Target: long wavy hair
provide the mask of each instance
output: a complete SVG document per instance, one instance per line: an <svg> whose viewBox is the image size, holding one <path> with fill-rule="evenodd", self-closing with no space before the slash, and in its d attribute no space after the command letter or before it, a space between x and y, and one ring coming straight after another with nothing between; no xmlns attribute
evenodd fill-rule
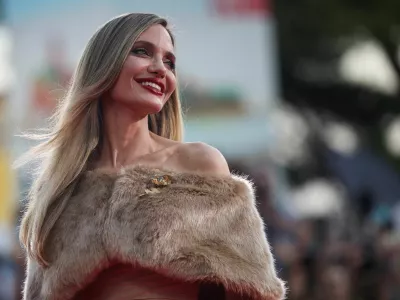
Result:
<svg viewBox="0 0 400 300"><path fill-rule="evenodd" d="M16 165L20 166L39 158L39 167L28 196L28 203L22 221L20 231L20 239L30 257L46 268L49 264L45 256L45 242L51 230L65 207L79 177L85 170L91 156L99 146L102 134L100 97L114 85L120 73L124 63L135 41L139 35L152 25L160 24L167 29L174 45L174 38L167 26L167 21L157 15L147 14L130 13L116 17L107 22L96 31L87 44L72 78L69 88L53 116L50 118L51 124L46 133L30 134L24 135L28 138L41 141L36 146L32 148L17 161ZM181 141L183 133L182 116L178 90L175 90L160 112L149 116L149 130L156 134L173 140Z"/></svg>

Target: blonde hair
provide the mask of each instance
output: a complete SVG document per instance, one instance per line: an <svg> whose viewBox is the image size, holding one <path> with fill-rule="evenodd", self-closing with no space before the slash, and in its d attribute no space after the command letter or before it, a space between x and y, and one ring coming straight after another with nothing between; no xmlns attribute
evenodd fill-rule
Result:
<svg viewBox="0 0 400 300"><path fill-rule="evenodd" d="M101 123L101 112L99 98L113 86L134 43L141 33L151 26L159 23L166 28L170 34L173 44L174 40L171 33L167 28L167 20L152 14L136 14L132 13L116 17L106 23L96 31L87 44L74 74L69 88L63 100L52 118L52 124L47 134L24 135L30 139L41 140L39 144L28 151L16 164L20 166L38 158L41 158L38 173L29 193L29 201L20 227L20 240L25 247L29 256L45 267L49 265L45 257L45 242L52 228L58 219L69 199L79 176L84 172L90 157L98 147L102 132ZM181 109L178 91L176 89L159 114L149 116L149 130L161 136L178 141L182 139L183 130Z"/></svg>

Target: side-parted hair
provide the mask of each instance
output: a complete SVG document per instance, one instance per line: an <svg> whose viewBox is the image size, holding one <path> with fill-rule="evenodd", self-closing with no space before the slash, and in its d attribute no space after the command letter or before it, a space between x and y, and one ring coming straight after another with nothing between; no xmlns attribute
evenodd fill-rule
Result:
<svg viewBox="0 0 400 300"><path fill-rule="evenodd" d="M65 96L60 103L55 113L50 119L52 124L45 134L28 134L24 136L41 142L32 148L16 162L17 167L39 158L39 167L28 197L28 204L21 223L20 234L20 239L30 257L46 268L49 264L45 256L45 242L51 230L68 202L79 176L84 172L91 156L98 147L102 135L100 97L112 88L117 80L126 59L139 35L151 26L157 24L164 26L169 33L174 45L174 38L167 26L167 21L154 14L129 13L116 17L107 22L96 31L87 44L76 68L69 87ZM178 141L182 140L183 130L182 116L178 90L176 89L159 114L149 115L149 130L161 136Z"/></svg>

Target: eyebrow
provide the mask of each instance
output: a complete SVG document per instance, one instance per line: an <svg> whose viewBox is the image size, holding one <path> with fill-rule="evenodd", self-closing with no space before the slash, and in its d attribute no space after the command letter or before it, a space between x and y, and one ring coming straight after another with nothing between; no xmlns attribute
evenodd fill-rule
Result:
<svg viewBox="0 0 400 300"><path fill-rule="evenodd" d="M134 44L134 46L137 46L137 44L140 44L154 49L157 48L153 43L146 41L136 41ZM175 62L176 58L175 55L173 55L175 54L169 51L165 50L164 51L166 54L168 56L174 60Z"/></svg>

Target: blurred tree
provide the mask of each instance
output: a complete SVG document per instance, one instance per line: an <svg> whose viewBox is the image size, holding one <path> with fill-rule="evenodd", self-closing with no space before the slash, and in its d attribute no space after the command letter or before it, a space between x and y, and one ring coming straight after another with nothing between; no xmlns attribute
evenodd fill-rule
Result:
<svg viewBox="0 0 400 300"><path fill-rule="evenodd" d="M355 42L365 39L373 39L380 44L397 75L398 80L400 80L400 66L398 58L400 35L400 1L394 0L327 0L323 1L313 0L280 0L275 2L276 15L279 23L279 40L283 59L297 60L330 63L335 62L338 57Z"/></svg>
<svg viewBox="0 0 400 300"><path fill-rule="evenodd" d="M384 134L382 125L386 119L400 114L400 90L394 95L386 95L368 88L344 82L339 73L339 60L346 51L361 41L374 41L380 45L389 62L396 76L396 80L400 83L400 65L398 56L400 40L400 0L327 0L323 1L313 0L276 0L273 5L278 25L279 61L283 99L301 110L310 109L322 116L321 112L333 113L338 117L362 129L366 143L384 156L400 170L400 160L392 156L385 147ZM324 173L323 169L315 172Z"/></svg>

